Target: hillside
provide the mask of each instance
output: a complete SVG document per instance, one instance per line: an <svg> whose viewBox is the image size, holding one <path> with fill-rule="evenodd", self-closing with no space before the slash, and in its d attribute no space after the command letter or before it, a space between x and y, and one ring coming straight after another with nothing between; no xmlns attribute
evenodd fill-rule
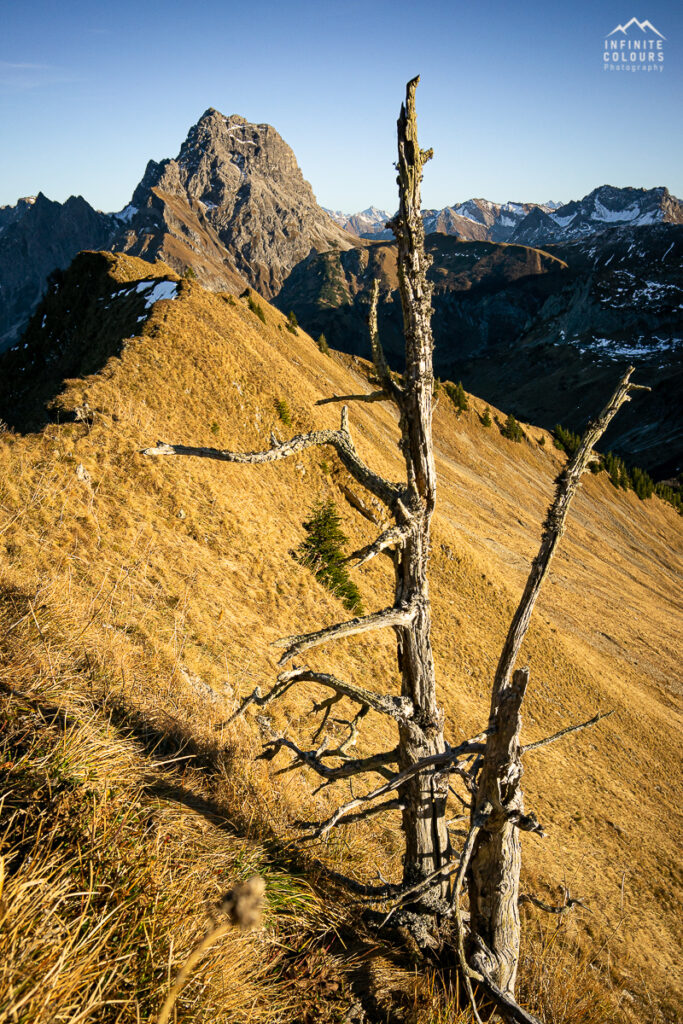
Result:
<svg viewBox="0 0 683 1024"><path fill-rule="evenodd" d="M343 782L336 797L302 772L277 774L288 758L254 762L261 738L283 730L306 745L312 737L311 695L294 688L284 702L233 726L225 723L240 697L274 680L276 639L337 620L342 606L293 556L313 501L332 496L354 549L377 532L347 500L359 492L329 451L313 450L285 462L259 467L143 457L138 452L158 439L249 451L269 446L269 437L337 424L340 408L315 402L367 388L367 363L349 356L323 355L307 334L287 331L285 316L255 295L266 323L242 301L130 256L86 252L45 299L12 363L8 404L34 394L28 433L0 433L0 681L5 723L0 760L6 802L4 908L11 926L0 932L0 1020L148 1019L230 885L257 872L267 879L267 908L262 930L227 933L207 956L178 1002L178 1021L363 1021L385 1021L457 1020L433 1005L434 979L363 932L352 906L323 872L323 864L362 880L399 877L397 821L358 825L299 852L294 820L319 817L349 793ZM520 997L554 1024L675 1021L680 1005L680 759L680 519L669 505L613 489L605 473L585 479L525 647L532 675L523 732L528 743L607 708L617 712L598 727L526 757L525 799L546 827L548 838L524 837L525 889L553 902L563 882L591 908L557 924L525 908L528 929ZM541 522L563 459L543 430L525 425L528 440L517 445L481 423L478 398L459 417L443 394L434 420L439 492L431 567L435 659L449 737L456 741L479 732L488 712L488 689L505 631L538 544ZM371 687L395 678L392 644L365 635L329 646L311 663ZM401 475L394 410L382 403L351 407L351 431L362 458L391 479ZM368 612L384 606L392 584L380 559L353 573ZM385 722L369 714L357 741L360 756L386 746L390 734ZM276 413L276 401L288 404L291 427Z"/></svg>

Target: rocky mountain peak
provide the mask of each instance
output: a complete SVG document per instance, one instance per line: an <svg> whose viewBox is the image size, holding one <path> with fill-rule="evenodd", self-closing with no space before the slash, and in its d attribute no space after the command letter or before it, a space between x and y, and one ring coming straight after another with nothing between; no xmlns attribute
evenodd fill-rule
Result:
<svg viewBox="0 0 683 1024"><path fill-rule="evenodd" d="M660 223L683 223L683 204L663 186L652 188L624 188L603 184L581 199L565 203L550 201L542 204L510 201L500 204L479 197L439 209L422 209L426 233L439 233L457 236L464 240L472 240L519 243L533 246L578 238L621 225L644 226ZM365 238L388 239L392 236L379 221L368 216L373 207L358 214L331 213L336 222L350 232Z"/></svg>
<svg viewBox="0 0 683 1024"><path fill-rule="evenodd" d="M201 232L210 231L219 245L224 246L238 273L267 297L276 294L289 271L313 249L349 248L356 242L318 206L311 187L304 178L292 150L273 127L267 124L252 124L239 115L226 116L210 107L190 130L176 158L150 162L127 210L147 211L172 197L183 204L181 233L183 246L201 244ZM139 220L131 213L123 248L130 252L149 251L140 237L140 231L149 233L148 213ZM200 279L214 288L217 284L215 270L207 279L200 266L195 268ZM180 215L176 207L171 218L163 209L164 232L171 228L170 220ZM163 255L173 263L172 245L166 245ZM194 229L187 217L199 223Z"/></svg>
<svg viewBox="0 0 683 1024"><path fill-rule="evenodd" d="M606 229L627 226L643 227L661 223L683 223L683 204L669 193L663 185L652 189L601 185L581 199L549 210L549 219L540 224L539 218L530 214L519 226L513 236L513 241L529 244L549 243L583 237Z"/></svg>

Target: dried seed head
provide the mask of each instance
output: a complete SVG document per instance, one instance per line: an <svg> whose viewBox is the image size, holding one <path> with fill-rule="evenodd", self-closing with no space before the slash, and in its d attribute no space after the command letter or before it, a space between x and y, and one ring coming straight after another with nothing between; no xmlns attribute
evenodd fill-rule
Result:
<svg viewBox="0 0 683 1024"><path fill-rule="evenodd" d="M238 883L227 895L221 907L222 911L227 914L230 921L244 930L250 930L259 926L261 922L263 906L263 900L266 889L265 879L257 875L245 881Z"/></svg>

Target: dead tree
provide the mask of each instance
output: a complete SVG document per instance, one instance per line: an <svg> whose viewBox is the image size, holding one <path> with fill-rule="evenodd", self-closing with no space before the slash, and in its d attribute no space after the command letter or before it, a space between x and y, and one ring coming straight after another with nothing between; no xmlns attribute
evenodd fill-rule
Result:
<svg viewBox="0 0 683 1024"><path fill-rule="evenodd" d="M608 404L597 419L589 425L576 452L558 479L555 497L547 513L539 551L534 561L521 599L510 625L493 681L488 732L472 810L472 850L467 868L471 942L471 962L481 980L489 978L503 993L513 994L519 953L520 929L518 908L521 855L519 832L524 830L544 834L534 815L524 815L520 778L522 773L520 737L521 723L520 710L529 679L528 669L515 671L515 665L543 581L564 530L569 506L590 461L595 445L633 390L650 390L629 382L634 368L629 367ZM584 725L593 725L601 718L597 716Z"/></svg>
<svg viewBox="0 0 683 1024"><path fill-rule="evenodd" d="M298 435L285 442L272 438L268 451L244 453L160 443L143 454L197 456L226 462L256 464L279 460L316 446L331 446L350 475L384 506L393 523L353 557L359 566L383 552L391 557L395 578L393 603L383 610L282 640L281 673L265 695L257 688L243 702L233 719L255 704L262 707L301 683L314 683L332 692L329 698L314 706L323 717L314 739L322 734L334 703L346 697L358 707L346 740L332 748L326 735L315 748L305 751L284 735L267 742L265 756L274 757L284 749L295 755L288 767L306 766L321 777L323 786L359 776L379 775L381 784L340 806L326 821L310 824L309 837L321 837L336 827L400 808L406 847L402 885L355 886L377 900L394 901L386 917L399 916L423 949L432 948L454 923L456 953L478 1021L471 981L488 992L508 1020L534 1021L513 999L519 947L520 831L543 832L534 815L524 814L521 779L520 709L528 681L528 670L513 670L539 590L564 527L569 505L595 444L632 389L630 367L600 418L589 427L578 451L558 480L557 492L546 519L541 546L503 650L493 684L489 723L481 734L453 748L444 740L443 711L438 705L431 642L430 605L427 572L436 487L432 437L432 373L431 294L420 207L421 170L433 153L419 148L415 107L417 78L410 82L398 122L398 159L399 211L391 225L397 238L399 283L404 318L405 372L399 383L385 361L377 329L378 282L373 285L368 328L378 389L370 395L351 395L323 401L392 401L399 412L400 446L407 473L401 484L380 477L358 457L349 429L348 406L342 406L340 427ZM316 645L373 630L394 629L401 682L400 693L382 693L295 662ZM398 742L392 749L363 758L348 756L362 719L371 710L395 722ZM452 854L446 822L446 804L453 779L464 782L471 815L470 828L461 853ZM599 715L528 747L527 751L600 721ZM466 929L459 901L466 888L469 900L469 922Z"/></svg>
<svg viewBox="0 0 683 1024"><path fill-rule="evenodd" d="M394 523L356 556L359 566L382 552L391 552L395 573L394 603L382 611L281 641L286 649L279 662L284 671L269 694L254 693L247 703L266 704L299 682L315 682L355 702L363 713L369 708L394 720L398 730L398 744L393 750L355 763L347 759L335 769L327 763L335 753L323 747L304 753L283 739L273 749L288 746L299 760L330 781L397 766L401 778L390 804L402 810L405 839L404 882L410 887L430 876L432 883L420 898L421 908L431 920L439 901L448 895L448 878L433 875L451 861L445 815L449 773L435 770L430 759L444 755L443 712L437 705L435 674L430 638L431 626L427 570L430 540L430 524L435 505L436 477L432 446L432 369L431 292L420 207L422 168L433 152L419 149L415 108L416 79L409 83L398 123L398 176L400 208L392 226L398 242L398 264L406 343L406 369L400 384L393 378L385 359L377 331L378 282L373 287L369 323L373 362L381 391L371 397L392 401L399 411L401 437L399 446L405 460L406 480L398 484L381 478L359 459L349 431L348 406L342 407L340 428L300 435L282 443L274 439L268 452L239 453L161 444L144 452L149 455L193 455L238 463L262 463L281 459L313 446L330 444L351 476L384 504ZM317 644L375 629L394 629L401 682L400 695L372 693L361 686L304 667L287 667ZM343 401L368 400L365 396L346 396ZM413 770L427 760L429 767ZM348 820L343 813L334 824Z"/></svg>

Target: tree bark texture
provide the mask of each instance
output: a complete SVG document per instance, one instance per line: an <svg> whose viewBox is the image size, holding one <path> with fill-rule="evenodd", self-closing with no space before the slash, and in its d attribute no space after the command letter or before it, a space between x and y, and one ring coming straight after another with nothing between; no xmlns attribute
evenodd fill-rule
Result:
<svg viewBox="0 0 683 1024"><path fill-rule="evenodd" d="M399 725L402 769L445 750L442 710L437 706L434 664L431 643L431 616L427 572L430 543L430 525L436 498L436 477L432 440L433 342L431 330L431 285L426 278L430 261L424 249L424 230L420 210L420 190L423 167L432 154L421 150L418 144L415 93L419 79L408 82L406 98L398 120L398 157L399 211L391 225L398 243L398 274L403 313L406 350L406 367L401 391L397 397L401 416L402 446L407 472L407 523L407 536L396 557L396 603L406 603L416 611L410 625L397 629L403 696L411 700L420 732ZM448 787L447 774L423 772L413 776L402 788L405 841L404 883L413 885L439 869L451 858L445 813ZM440 877L434 887L442 897L448 893L448 878Z"/></svg>

